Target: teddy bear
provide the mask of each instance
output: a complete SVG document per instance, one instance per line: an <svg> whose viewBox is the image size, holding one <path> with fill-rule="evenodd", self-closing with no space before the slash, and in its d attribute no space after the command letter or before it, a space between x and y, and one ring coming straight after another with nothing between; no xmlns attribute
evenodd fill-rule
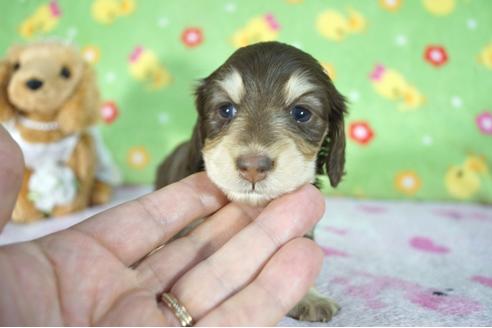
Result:
<svg viewBox="0 0 492 328"><path fill-rule="evenodd" d="M13 223L27 223L53 216L60 216L81 210L91 205L96 205L108 202L111 196L113 186L119 182L119 173L102 141L101 135L94 125L99 117L100 99L94 72L75 47L58 41L43 41L29 44L12 46L7 52L6 58L0 61L0 122L20 147L24 156L25 168L22 186L12 216Z"/></svg>

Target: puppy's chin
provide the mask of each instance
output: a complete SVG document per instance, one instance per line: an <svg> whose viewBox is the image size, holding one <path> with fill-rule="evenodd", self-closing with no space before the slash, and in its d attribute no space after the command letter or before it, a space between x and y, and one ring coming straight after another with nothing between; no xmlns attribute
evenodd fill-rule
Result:
<svg viewBox="0 0 492 328"><path fill-rule="evenodd" d="M220 182L215 180L210 174L208 174L210 179L215 183L227 197L231 201L253 206L266 206L271 201L285 194L293 191L299 188L303 185L306 184L314 183L315 179L315 175L313 171L313 175L305 176L305 180L299 180L288 185L283 185L281 189L273 188L267 183L260 183L255 191L251 190L231 190L230 188L222 186Z"/></svg>
<svg viewBox="0 0 492 328"><path fill-rule="evenodd" d="M240 192L228 191L224 191L229 200L240 203L246 204L252 206L264 206L268 204L272 199L277 198L269 195L252 192Z"/></svg>

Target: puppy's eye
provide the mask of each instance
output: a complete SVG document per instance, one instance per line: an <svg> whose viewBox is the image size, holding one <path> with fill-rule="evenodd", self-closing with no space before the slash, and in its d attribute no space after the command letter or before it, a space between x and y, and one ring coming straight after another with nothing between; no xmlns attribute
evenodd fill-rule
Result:
<svg viewBox="0 0 492 328"><path fill-rule="evenodd" d="M290 113L296 122L300 123L304 123L310 120L312 113L307 109L301 106L297 105L292 108Z"/></svg>
<svg viewBox="0 0 492 328"><path fill-rule="evenodd" d="M237 112L236 107L235 109L234 105L229 103L229 104L224 105L219 108L219 114L222 118L226 119L230 119L229 120L235 117Z"/></svg>
<svg viewBox="0 0 492 328"><path fill-rule="evenodd" d="M71 74L71 73L68 67L64 66L63 66L60 72L60 74L63 78L68 79L70 78Z"/></svg>
<svg viewBox="0 0 492 328"><path fill-rule="evenodd" d="M16 71L20 68L20 64L21 63L18 62L14 63L13 68L14 71Z"/></svg>

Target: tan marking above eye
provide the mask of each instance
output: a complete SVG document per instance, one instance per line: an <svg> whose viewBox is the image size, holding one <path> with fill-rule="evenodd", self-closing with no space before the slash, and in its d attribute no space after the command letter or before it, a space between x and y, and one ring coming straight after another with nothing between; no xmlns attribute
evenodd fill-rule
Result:
<svg viewBox="0 0 492 328"><path fill-rule="evenodd" d="M227 73L225 77L217 82L220 87L225 91L231 100L237 104L241 102L242 97L244 96L245 90L242 78L240 74L237 70L233 68L230 72Z"/></svg>
<svg viewBox="0 0 492 328"><path fill-rule="evenodd" d="M302 95L310 92L316 90L317 86L310 82L308 77L305 73L301 72L295 72L289 79L286 83L284 88L285 100L285 104L291 104Z"/></svg>

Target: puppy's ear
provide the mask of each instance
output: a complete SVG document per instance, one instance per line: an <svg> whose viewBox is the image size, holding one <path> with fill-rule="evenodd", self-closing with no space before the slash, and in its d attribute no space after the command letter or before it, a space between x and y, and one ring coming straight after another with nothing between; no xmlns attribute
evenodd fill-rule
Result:
<svg viewBox="0 0 492 328"><path fill-rule="evenodd" d="M155 184L155 189L161 188L169 184L180 180L190 175L203 170L204 168L202 153L202 150L205 138L205 130L203 122L204 93L205 84L202 81L195 90L196 102L196 106L198 113L198 117L194 127L191 139L181 144L162 162L158 168Z"/></svg>
<svg viewBox="0 0 492 328"><path fill-rule="evenodd" d="M344 116L347 112L346 107L346 100L334 87L330 81L330 86L328 94L329 100L329 113L328 117L329 121L329 126L327 135L323 143L317 159L317 168L318 174L326 173L329 178L332 187L336 187L341 180L344 174L346 141L344 125Z"/></svg>
<svg viewBox="0 0 492 328"><path fill-rule="evenodd" d="M96 122L98 118L98 110L100 106L100 96L97 87L95 75L88 63L83 62L83 70L81 78L78 84L72 94L62 107L58 113L57 120L63 132L68 133L80 132L80 131Z"/></svg>
<svg viewBox="0 0 492 328"><path fill-rule="evenodd" d="M187 157L187 167L189 168L190 174L192 174L203 170L203 162L202 151L204 140L203 129L200 117L198 119L193 130L192 136L189 142L189 147Z"/></svg>
<svg viewBox="0 0 492 328"><path fill-rule="evenodd" d="M200 80L195 88L195 105L197 113L197 120L194 127L192 136L190 140L190 151L188 160L196 170L195 173L203 169L203 165L202 148L203 148L206 136L205 123L205 115L206 91L207 83L205 79Z"/></svg>
<svg viewBox="0 0 492 328"><path fill-rule="evenodd" d="M199 122L197 122L194 129L191 139L181 144L169 155L165 159L158 167L156 179L154 185L155 189L159 189L165 186L178 181L190 175L203 170L203 160L201 155L202 139Z"/></svg>

